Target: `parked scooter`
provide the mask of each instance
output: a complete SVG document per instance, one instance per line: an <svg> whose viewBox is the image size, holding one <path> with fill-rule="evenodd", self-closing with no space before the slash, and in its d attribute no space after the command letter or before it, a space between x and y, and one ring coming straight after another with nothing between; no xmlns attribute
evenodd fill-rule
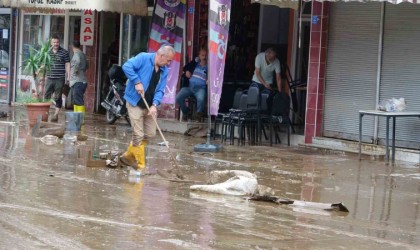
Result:
<svg viewBox="0 0 420 250"><path fill-rule="evenodd" d="M127 80L127 78L122 70L121 66L115 64L108 70L108 75L110 79L111 84L107 95L103 102L101 102L101 106L106 109L106 123L113 124L118 118L124 117L130 125L130 122L126 106L126 102L123 97Z"/></svg>

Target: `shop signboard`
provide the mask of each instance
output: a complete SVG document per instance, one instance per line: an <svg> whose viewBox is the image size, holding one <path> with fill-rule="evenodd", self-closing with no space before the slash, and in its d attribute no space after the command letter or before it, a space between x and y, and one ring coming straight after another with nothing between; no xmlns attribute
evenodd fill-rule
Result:
<svg viewBox="0 0 420 250"><path fill-rule="evenodd" d="M81 20L80 39L80 44L83 45L89 46L93 46L94 34L94 12L91 10L85 10L83 11L82 12Z"/></svg>
<svg viewBox="0 0 420 250"><path fill-rule="evenodd" d="M3 102L8 100L9 84L9 68L7 67L1 66L0 69L0 101L2 101Z"/></svg>
<svg viewBox="0 0 420 250"><path fill-rule="evenodd" d="M60 13L64 14L64 10L83 10L110 11L114 12L123 13L135 14L141 16L146 16L148 11L147 6L147 0L78 0L0 0L0 3L3 3L4 6L16 8L25 8L25 11L29 11L32 13L40 12L43 13ZM172 0L165 0L169 2Z"/></svg>
<svg viewBox="0 0 420 250"><path fill-rule="evenodd" d="M208 60L209 66L209 82L210 96L209 100L210 104L210 115L217 115L219 107L223 83L226 54L229 30L231 6L231 0L210 0L209 9L209 56Z"/></svg>
<svg viewBox="0 0 420 250"><path fill-rule="evenodd" d="M161 46L165 44L173 46L175 50L175 55L174 59L169 66L169 70L165 92L162 103L171 104L175 104L176 90L178 81L182 48L183 31L185 26L185 12L186 4L185 0L156 0L155 6L152 18L152 24L148 46L148 52L156 52Z"/></svg>

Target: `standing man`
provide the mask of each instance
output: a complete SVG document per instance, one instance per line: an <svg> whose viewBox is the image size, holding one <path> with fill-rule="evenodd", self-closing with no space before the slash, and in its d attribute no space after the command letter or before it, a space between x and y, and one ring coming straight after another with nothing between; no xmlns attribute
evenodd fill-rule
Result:
<svg viewBox="0 0 420 250"><path fill-rule="evenodd" d="M175 56L175 52L174 48L168 45L164 45L156 53L140 53L136 56L128 60L122 67L124 72L129 80L126 87L124 97L127 102L127 108L133 132L132 141L127 150L120 158L123 163L130 166L135 159L137 170L139 171L145 168L145 149L148 139L156 135L156 125L154 121L157 116L157 106L159 106L163 97L168 75L168 66ZM147 102L150 108L149 112L144 102Z"/></svg>
<svg viewBox="0 0 420 250"><path fill-rule="evenodd" d="M281 92L280 62L276 57L276 53L273 48L269 48L264 52L262 52L257 55L255 59L255 71L251 82L258 84L260 91L269 92L272 90L273 78L273 71L276 75L277 90Z"/></svg>
<svg viewBox="0 0 420 250"><path fill-rule="evenodd" d="M207 86L207 72L208 72L206 59L207 55L207 50L203 48L199 51L199 57L184 66L184 75L182 76L186 86L182 86L181 90L179 92L176 97L176 101L180 107L183 114L183 121L187 121L188 119L189 108L185 105L185 99L190 96L195 96L197 103L197 111L196 118L201 123L204 117L204 112L206 100Z"/></svg>
<svg viewBox="0 0 420 250"><path fill-rule="evenodd" d="M72 99L74 106L74 112L80 112L85 113L84 98L84 94L86 90L87 86L87 82L85 72L87 69L87 62L85 54L81 51L80 46L80 41L74 40L72 48L73 52L73 56L71 60L70 79L70 86L72 90Z"/></svg>
<svg viewBox="0 0 420 250"><path fill-rule="evenodd" d="M50 52L51 58L53 62L51 68L47 74L46 87L44 99L51 99L52 94L54 94L55 113L51 119L52 122L58 122L58 114L62 106L62 90L67 78L70 79L70 59L69 52L60 46L60 41L58 35L53 35L51 39L51 48Z"/></svg>

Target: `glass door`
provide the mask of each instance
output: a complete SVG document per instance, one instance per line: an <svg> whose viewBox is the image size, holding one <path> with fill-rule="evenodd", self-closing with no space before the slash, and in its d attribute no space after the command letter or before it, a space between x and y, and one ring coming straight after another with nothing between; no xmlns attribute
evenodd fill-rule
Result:
<svg viewBox="0 0 420 250"><path fill-rule="evenodd" d="M9 94L11 82L10 79L10 59L11 61L10 53L11 45L10 47L11 23L11 9L6 9L0 8L0 102L4 102L9 103Z"/></svg>

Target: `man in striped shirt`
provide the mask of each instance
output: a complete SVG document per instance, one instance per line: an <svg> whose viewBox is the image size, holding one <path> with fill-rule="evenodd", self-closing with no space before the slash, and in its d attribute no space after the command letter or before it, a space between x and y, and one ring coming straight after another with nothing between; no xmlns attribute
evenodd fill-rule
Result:
<svg viewBox="0 0 420 250"><path fill-rule="evenodd" d="M61 47L59 38L58 34L51 37L51 48L50 52L51 58L53 62L50 69L47 74L47 77L45 93L45 99L50 99L54 93L55 112L51 120L53 122L58 122L58 114L62 106L62 90L65 83L66 85L66 79L70 79L70 59L69 52Z"/></svg>

